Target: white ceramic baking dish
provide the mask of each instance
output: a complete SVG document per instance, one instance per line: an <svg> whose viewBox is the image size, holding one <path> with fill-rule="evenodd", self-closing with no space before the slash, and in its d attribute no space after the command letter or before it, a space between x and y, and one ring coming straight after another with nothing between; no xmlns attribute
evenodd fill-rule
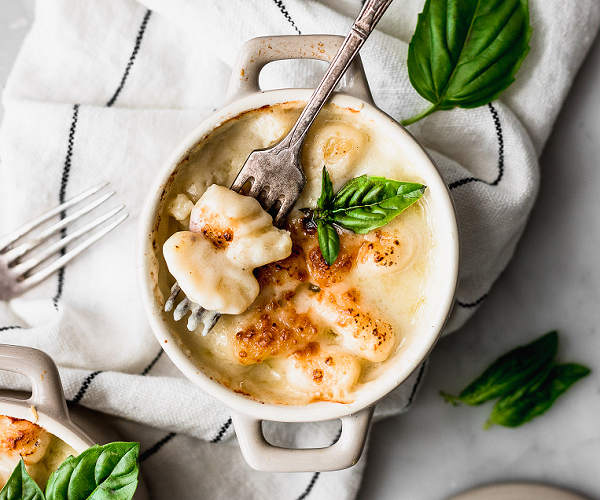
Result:
<svg viewBox="0 0 600 500"><path fill-rule="evenodd" d="M0 369L18 373L26 376L31 384L31 396L24 400L11 397L0 397L0 414L30 421L37 424L69 445L79 454L96 443L71 420L66 403L60 378L56 365L50 356L39 350L25 347L9 345L0 345Z"/></svg>
<svg viewBox="0 0 600 500"><path fill-rule="evenodd" d="M38 425L62 440L79 454L97 443L104 444L121 439L99 414L80 407L73 408L73 420L67 406L59 373L54 360L45 352L32 348L12 345L0 344L0 369L20 374L26 376L31 385L31 394L5 389L0 392L0 415L27 420ZM133 500L147 500L148 493L142 478L138 476L138 486Z"/></svg>
<svg viewBox="0 0 600 500"><path fill-rule="evenodd" d="M308 101L312 89L287 89L260 91L259 75L263 67L272 61L305 58L330 61L344 39L338 36L311 35L302 36L263 37L251 40L242 47L234 66L225 104L196 127L178 147L164 165L151 189L141 216L138 251L138 266L142 297L151 326L160 344L179 369L196 385L231 408L234 425L243 454L250 465L258 470L288 472L337 470L354 465L361 455L375 403L403 382L423 361L437 340L453 305L458 273L459 241L454 208L448 190L431 158L420 144L398 123L375 106L367 82L360 59L356 58L330 101L344 108L351 108L376 124L380 131L399 145L408 160L418 171L430 191L428 201L435 227L436 241L434 253L436 265L441 271L428 292L427 302L431 305L422 319L418 337L400 358L387 362L387 369L369 389L358 393L355 401L349 404L318 402L302 406L265 404L236 393L205 375L188 355L176 337L166 326L163 310L166 291L159 288L153 247L156 243L154 230L157 225L157 214L172 182L178 165L198 142L222 123L247 111L274 104L297 101ZM339 440L330 447L315 449L288 449L274 446L264 438L261 421L307 422L342 419L342 431Z"/></svg>

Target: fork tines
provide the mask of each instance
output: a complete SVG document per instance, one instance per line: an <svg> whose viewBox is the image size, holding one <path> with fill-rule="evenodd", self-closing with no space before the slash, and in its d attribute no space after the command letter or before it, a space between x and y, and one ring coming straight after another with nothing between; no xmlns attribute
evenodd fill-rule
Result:
<svg viewBox="0 0 600 500"><path fill-rule="evenodd" d="M202 335L205 336L215 325L221 316L218 312L207 310L198 304L191 301L188 297L184 296L184 298L177 306L174 311L173 316L175 321L180 321L190 310L191 313L187 323L187 327L189 331L195 331L202 323L203 327ZM181 291L179 284L175 282L171 289L171 293L166 302L164 308L165 312L170 312L173 308L177 297Z"/></svg>
<svg viewBox="0 0 600 500"><path fill-rule="evenodd" d="M109 183L104 183L88 190L72 198L22 226L7 236L0 238L0 264L4 271L16 282L10 293L15 296L37 284L58 270L117 226L127 218L128 213L120 213L126 207L121 204L72 232L65 234L66 229L78 220L110 199L116 192L112 191L92 199L94 195L106 187ZM95 232L79 245L65 252L64 250L68 245L102 225L101 229ZM32 234L33 231L46 222L60 214L61 220ZM45 247L41 244L59 233L64 233L61 238ZM86 200L90 201L67 216L66 210ZM42 268L36 268L54 256L59 257Z"/></svg>

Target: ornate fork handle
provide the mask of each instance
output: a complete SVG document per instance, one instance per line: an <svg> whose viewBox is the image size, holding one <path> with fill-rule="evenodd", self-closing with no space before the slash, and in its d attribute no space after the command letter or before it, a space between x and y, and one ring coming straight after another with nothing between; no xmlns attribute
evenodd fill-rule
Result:
<svg viewBox="0 0 600 500"><path fill-rule="evenodd" d="M281 151L288 148L300 150L310 127L321 109L348 68L351 62L375 27L383 14L393 0L371 0L366 3L353 24L349 34L334 57L323 77L297 121L286 137L275 147L275 151Z"/></svg>

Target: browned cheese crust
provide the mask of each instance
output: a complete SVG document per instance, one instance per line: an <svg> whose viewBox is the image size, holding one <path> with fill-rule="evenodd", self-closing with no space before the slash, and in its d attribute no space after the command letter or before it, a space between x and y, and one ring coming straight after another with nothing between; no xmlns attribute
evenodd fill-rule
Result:
<svg viewBox="0 0 600 500"><path fill-rule="evenodd" d="M324 334L312 320L309 314L298 313L292 301L302 285L309 286L318 309L326 309L325 313L317 312L331 324L340 326L347 337L347 331L357 340L352 347L355 352L365 349L367 358L380 357L384 351L389 352L387 345L393 343L393 332L390 324L361 308L359 292L354 289L347 290L342 283L356 262L362 245L368 244L364 236L340 230L341 249L339 257L333 265L329 266L322 256L314 229L307 218L294 218L286 229L290 231L293 243L292 252L288 258L256 269L255 274L261 287L261 293L249 310L237 331L233 343L234 353L239 363L246 365L260 362L271 357L283 355L289 356L293 351L296 358L310 346L313 351L321 347Z"/></svg>
<svg viewBox="0 0 600 500"><path fill-rule="evenodd" d="M233 240L234 236L233 230L227 226L226 221L223 221L212 212L207 214L203 211L199 211L198 216L190 221L190 230L193 232L200 232L213 243L214 246L219 249L223 249L227 247L229 243Z"/></svg>
<svg viewBox="0 0 600 500"><path fill-rule="evenodd" d="M50 434L39 426L26 420L5 416L0 416L0 452L12 455L20 455L24 460L26 464L37 462L43 455L50 439Z"/></svg>

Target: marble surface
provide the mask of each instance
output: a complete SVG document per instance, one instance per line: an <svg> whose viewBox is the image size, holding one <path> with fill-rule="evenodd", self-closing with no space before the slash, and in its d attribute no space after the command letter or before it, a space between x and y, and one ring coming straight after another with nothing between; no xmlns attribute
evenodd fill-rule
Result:
<svg viewBox="0 0 600 500"><path fill-rule="evenodd" d="M24 38L33 20L34 10L34 0L0 0L0 90L4 88L5 82ZM0 121L4 113L2 107L0 105Z"/></svg>
<svg viewBox="0 0 600 500"><path fill-rule="evenodd" d="M577 78L541 159L542 181L540 194L529 223L512 261L472 320L460 331L440 341L431 357L428 373L416 403L408 414L376 423L371 434L365 478L359 496L359 500L441 500L464 489L490 482L521 480L557 484L600 500L600 362L600 268L597 264L600 245L600 132L600 40L596 40ZM485 432L482 427L491 409L491 404L475 408L450 407L436 393L441 389L456 393L500 354L551 329L560 331L559 360L583 362L596 371L572 388L548 414L518 429L493 428ZM0 88L4 83L19 47L33 18L33 0L0 0Z"/></svg>

